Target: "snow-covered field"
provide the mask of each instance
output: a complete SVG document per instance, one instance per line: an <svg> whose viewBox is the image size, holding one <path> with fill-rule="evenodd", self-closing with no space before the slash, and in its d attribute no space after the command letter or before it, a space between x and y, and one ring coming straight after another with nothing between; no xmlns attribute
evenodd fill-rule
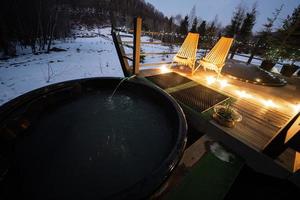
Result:
<svg viewBox="0 0 300 200"><path fill-rule="evenodd" d="M74 39L76 40L62 42L56 41L54 46L60 48L66 49L68 51L54 52L47 54L32 55L32 54L21 55L15 58L10 59L6 61L0 61L0 105L18 96L34 89L42 87L51 84L68 80L91 77L122 77L123 75L111 37L109 38L110 28L100 29L100 33L108 37L90 35L94 37L88 37L88 35L84 35L85 37Z"/></svg>
<svg viewBox="0 0 300 200"><path fill-rule="evenodd" d="M35 55L31 54L29 49L19 49L19 56L5 61L0 61L0 105L16 97L34 89L42 87L51 84L74 79L93 77L123 77L123 73L115 49L110 33L110 27L107 28L87 30L83 28L75 33L76 39L71 39L64 41L55 41L54 47L65 49L67 51L54 52ZM171 47L167 46L150 44L145 44L141 47L143 52L175 52L180 48L176 46ZM174 55L149 55L144 58L144 63L170 62ZM121 33L122 41L132 41L133 39L131 34ZM234 59L246 61L246 57L235 55ZM277 64L273 71L278 73L282 65ZM132 53L132 48L125 47L126 54ZM252 63L260 66L261 61L254 59ZM150 37L143 36L141 41L150 41ZM142 67L145 68L152 68L156 66ZM201 57L200 52L197 57ZM158 39L154 42L160 42ZM127 45L132 46L132 44Z"/></svg>
<svg viewBox="0 0 300 200"><path fill-rule="evenodd" d="M37 55L30 54L30 49L19 49L17 57L4 61L0 61L0 105L12 99L29 91L51 84L74 79L94 77L124 77L110 33L110 28L105 28L99 29L97 28L92 30L77 30L75 34L76 38L65 41L55 41L54 47L65 49L66 51L46 53ZM146 45L142 48L144 52L170 52L169 47L158 45ZM160 62L168 57L166 56L152 56L145 58L145 62ZM132 40L132 35L122 33L122 35L127 36L124 40ZM132 53L132 48L125 48L127 53ZM149 41L149 37L142 37L142 41ZM167 60L172 60L170 55ZM174 48L174 51L179 48Z"/></svg>

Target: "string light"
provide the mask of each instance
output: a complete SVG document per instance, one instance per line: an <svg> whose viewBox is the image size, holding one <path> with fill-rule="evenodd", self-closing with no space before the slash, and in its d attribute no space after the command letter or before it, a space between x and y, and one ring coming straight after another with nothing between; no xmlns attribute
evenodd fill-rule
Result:
<svg viewBox="0 0 300 200"><path fill-rule="evenodd" d="M253 96L245 91L243 90L237 90L236 93L240 98L253 98Z"/></svg>
<svg viewBox="0 0 300 200"><path fill-rule="evenodd" d="M221 88L223 88L229 85L227 80L221 80L217 81L219 82Z"/></svg>
<svg viewBox="0 0 300 200"><path fill-rule="evenodd" d="M257 82L261 82L261 79L260 78L256 78L255 81Z"/></svg>
<svg viewBox="0 0 300 200"><path fill-rule="evenodd" d="M300 102L299 104L293 105L293 108L295 112L296 113L300 112Z"/></svg>
<svg viewBox="0 0 300 200"><path fill-rule="evenodd" d="M265 105L267 107L274 107L272 108L279 107L271 100L262 100L263 105Z"/></svg>
<svg viewBox="0 0 300 200"><path fill-rule="evenodd" d="M210 85L216 82L216 78L212 76L207 76L209 77L206 77L207 84Z"/></svg>
<svg viewBox="0 0 300 200"><path fill-rule="evenodd" d="M277 104L270 99L264 99L253 97L255 96L251 94L244 90L240 90L238 89L234 91L236 95L240 98L248 99L252 99L266 107L271 108L281 108L281 109L285 107ZM213 76L207 76L206 79L206 83L209 85L211 85L217 82L220 87L220 89L222 89L230 85L227 80L223 79L218 79ZM296 113L300 112L300 103L290 106L291 104L288 107ZM256 80L257 82L261 82L261 79L257 78Z"/></svg>
<svg viewBox="0 0 300 200"><path fill-rule="evenodd" d="M160 68L160 72L162 73L166 73L170 72L170 70L166 65L162 65Z"/></svg>

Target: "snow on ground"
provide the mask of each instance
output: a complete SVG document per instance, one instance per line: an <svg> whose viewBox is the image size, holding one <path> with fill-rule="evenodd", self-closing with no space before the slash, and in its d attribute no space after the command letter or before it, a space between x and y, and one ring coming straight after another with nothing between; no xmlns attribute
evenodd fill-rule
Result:
<svg viewBox="0 0 300 200"><path fill-rule="evenodd" d="M0 105L18 96L34 89L42 87L51 84L68 80L92 77L122 77L123 75L112 40L109 34L111 29L109 28L93 31L92 35L82 34L85 37L78 38L74 40L62 42L56 41L54 46L60 48L66 49L68 51L56 52L52 52L48 54L43 54L35 55L29 54L23 55L4 61L0 61ZM93 33L102 33L97 35Z"/></svg>
<svg viewBox="0 0 300 200"><path fill-rule="evenodd" d="M142 44L141 51L144 52L150 53L150 52L154 53L169 52L177 52L179 49L179 47L174 45L172 47L164 45L154 44ZM153 63L168 62L172 61L174 54L170 54L172 55L147 55L142 62L145 63ZM133 41L132 35L123 33L121 35L122 41ZM147 36L142 36L141 39L142 42L161 42L160 40L153 40L151 41L151 38ZM127 44L129 45L126 47L125 45L125 50L126 54L132 54L133 52L132 48L129 48L128 46L132 46L132 44ZM152 66L154 67L143 67L140 69L147 68L157 68L157 66Z"/></svg>
<svg viewBox="0 0 300 200"><path fill-rule="evenodd" d="M111 38L109 27L103 28L96 28L88 30L80 26L73 34L75 39L69 39L65 41L55 41L54 47L65 49L67 51L56 52L52 52L48 54L44 54L34 55L30 53L30 49L22 49L18 48L18 52L19 56L5 61L0 61L0 105L16 97L34 89L42 87L51 84L68 80L92 77L123 77L123 74L114 45ZM153 44L142 44L142 52L177 52L180 47L173 45L172 47L168 46ZM148 63L171 62L174 54L168 55L149 55L144 58L144 63ZM122 41L133 41L132 34L121 33ZM132 42L125 46L126 54L132 54ZM242 55L235 55L234 59L243 61L247 61L248 58ZM147 36L142 36L142 42L151 42L151 38ZM262 64L260 59L253 59L252 64L258 65ZM278 73L282 66L277 64L273 71ZM198 58L202 57L205 50L199 50L198 54ZM157 68L157 66L150 66L146 67L142 67L142 69L149 68ZM155 42L160 42L160 40L152 40Z"/></svg>

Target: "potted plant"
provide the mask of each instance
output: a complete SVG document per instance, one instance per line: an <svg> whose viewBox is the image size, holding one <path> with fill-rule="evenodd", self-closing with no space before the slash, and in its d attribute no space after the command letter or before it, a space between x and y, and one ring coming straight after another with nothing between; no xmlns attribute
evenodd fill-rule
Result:
<svg viewBox="0 0 300 200"><path fill-rule="evenodd" d="M294 10L292 14L287 16L285 20L283 20L282 26L278 30L278 35L280 38L280 43L279 47L280 47L281 56L284 60L288 61L289 64L284 64L281 70L281 74L289 77L293 75L298 69L299 67L293 64L297 61L300 61L300 51L299 47L300 43L299 37L300 31L299 26L300 20L299 15L300 17L300 5L294 9Z"/></svg>
<svg viewBox="0 0 300 200"><path fill-rule="evenodd" d="M218 123L221 125L232 128L233 127L237 124L236 123L241 121L242 120L242 116L237 112L237 110L230 106L232 105L228 104L226 105L218 105L214 107L213 119Z"/></svg>
<svg viewBox="0 0 300 200"><path fill-rule="evenodd" d="M285 76L290 77L299 69L299 66L298 66L294 64L284 64L282 68L281 69L280 73Z"/></svg>
<svg viewBox="0 0 300 200"><path fill-rule="evenodd" d="M280 57L280 52L279 48L273 47L275 46L272 46L268 47L264 55L264 57L260 67L263 69L267 71L271 71L271 70L275 65L279 59Z"/></svg>
<svg viewBox="0 0 300 200"><path fill-rule="evenodd" d="M284 64L282 68L281 69L280 73L285 76L290 77L297 71L300 67L294 64L295 62L300 60L300 50L298 49L292 48L286 49L288 50L283 51L283 53L282 57L291 62L289 63Z"/></svg>

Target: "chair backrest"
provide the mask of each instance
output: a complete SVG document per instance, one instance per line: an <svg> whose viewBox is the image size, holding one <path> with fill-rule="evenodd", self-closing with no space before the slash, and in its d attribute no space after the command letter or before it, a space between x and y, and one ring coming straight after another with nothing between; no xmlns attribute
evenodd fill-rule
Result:
<svg viewBox="0 0 300 200"><path fill-rule="evenodd" d="M112 28L111 31L112 36L113 40L118 56L123 72L125 77L128 77L132 75L131 72L128 61L126 57L125 51L123 46L122 43L120 35L118 34L114 28Z"/></svg>
<svg viewBox="0 0 300 200"><path fill-rule="evenodd" d="M185 59L192 58L196 58L197 49L199 37L199 34L197 33L193 33L189 32L187 36L179 50L177 54L175 55L181 58L187 58Z"/></svg>
<svg viewBox="0 0 300 200"><path fill-rule="evenodd" d="M221 37L219 40L211 50L205 57L205 60L210 62L216 65L225 63L228 53L233 42L233 38Z"/></svg>

